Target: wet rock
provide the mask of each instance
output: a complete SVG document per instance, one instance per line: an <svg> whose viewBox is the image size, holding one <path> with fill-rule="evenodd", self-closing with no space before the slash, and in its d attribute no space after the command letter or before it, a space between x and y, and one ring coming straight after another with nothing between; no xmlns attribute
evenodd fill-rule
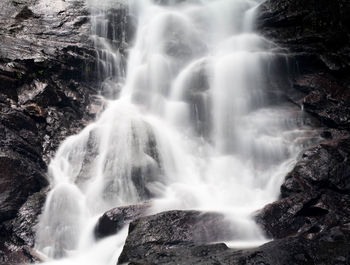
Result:
<svg viewBox="0 0 350 265"><path fill-rule="evenodd" d="M318 234L335 226L342 225L350 222L350 197L349 193L350 183L350 164L349 160L350 150L349 139L345 138L326 142L305 151L294 168L287 176L281 188L281 195L282 199L265 207L257 216L257 220L262 226L269 236L276 238L281 238L291 236L302 236L308 238L313 238Z"/></svg>
<svg viewBox="0 0 350 265"><path fill-rule="evenodd" d="M17 240L23 241L25 245L30 247L34 247L36 230L36 226L38 223L40 214L42 213L42 209L44 205L46 199L47 189L44 189L32 195L27 200L18 211L17 216L11 223L14 234L17 238Z"/></svg>
<svg viewBox="0 0 350 265"><path fill-rule="evenodd" d="M19 208L26 200L30 195L41 190L47 183L45 172L46 167L40 155L41 149L38 141L36 137L38 137L38 132L34 122L20 112L3 108L1 113L2 120L0 124L1 144L2 148L0 154L0 221L9 220L15 216Z"/></svg>
<svg viewBox="0 0 350 265"><path fill-rule="evenodd" d="M239 265L243 264L250 265L287 265L296 264L301 265L320 264L324 265L333 264L346 264L350 257L348 249L350 245L350 235L348 225L334 228L325 232L316 240L310 240L302 238L285 238L267 243L257 248L242 250L229 249L225 244L206 245L198 246L182 246L169 249L164 249L150 255L141 259L131 261L129 264L138 265L142 265L165 264L169 265L176 264L198 264L227 265L225 264Z"/></svg>
<svg viewBox="0 0 350 265"><path fill-rule="evenodd" d="M302 91L306 95L298 102L310 113L316 117L329 127L333 128L350 130L350 90L347 85L340 82L335 78L331 76L323 74L309 74L297 77L294 82L294 86L297 90Z"/></svg>
<svg viewBox="0 0 350 265"><path fill-rule="evenodd" d="M314 115L327 127L349 130L349 90L349 79L350 61L349 52L350 32L349 19L346 14L350 11L350 5L348 1L309 1L291 0L285 1L269 0L260 5L257 15L258 30L282 48L288 56L291 67L291 87L287 84L283 85L284 93L295 103L304 107L304 110Z"/></svg>
<svg viewBox="0 0 350 265"><path fill-rule="evenodd" d="M119 231L126 225L145 215L149 209L151 205L150 203L143 203L145 204L127 206L123 207L118 207L108 211L102 215L99 219L97 224L95 228L95 238L99 239L115 234Z"/></svg>
<svg viewBox="0 0 350 265"><path fill-rule="evenodd" d="M344 0L332 2L326 0L318 1L287 0L282 2L277 0L270 0L263 3L260 7L257 21L259 29L267 36L283 46L288 47L291 52L300 54L304 53L305 56L313 57L321 64L318 66L323 66L332 70L337 70L349 68L349 56L347 55L350 29L348 16L346 15L350 9L349 1Z"/></svg>
<svg viewBox="0 0 350 265"><path fill-rule="evenodd" d="M46 189L44 189L32 195L28 199L19 210L15 218L11 220L0 223L0 264L8 265L19 264L25 264L43 261L40 255L33 249L38 218L41 213L46 197Z"/></svg>
<svg viewBox="0 0 350 265"><path fill-rule="evenodd" d="M282 197L286 197L296 193L305 192L310 192L314 190L330 189L345 194L349 193L350 189L350 142L348 138L325 142L304 152L294 169L288 174L284 183L281 188Z"/></svg>
<svg viewBox="0 0 350 265"><path fill-rule="evenodd" d="M206 245L196 246L181 246L169 249L160 250L148 256L138 260L134 260L129 263L131 265L142 265L146 264L150 265L157 264L200 264L217 265L222 264L217 256L225 255L229 248L225 244L221 243L221 244Z"/></svg>
<svg viewBox="0 0 350 265"><path fill-rule="evenodd" d="M181 247L196 246L213 242L230 239L231 235L230 225L221 214L215 213L204 213L196 211L170 211L150 216L142 217L130 223L128 236L118 262L120 264L127 262L139 260L153 254L162 252L164 250Z"/></svg>
<svg viewBox="0 0 350 265"><path fill-rule="evenodd" d="M14 245L2 245L0 242L0 248L2 249L0 252L0 264L3 265L24 264L43 262L44 261L40 255L33 249L27 247L23 247L21 248Z"/></svg>
<svg viewBox="0 0 350 265"><path fill-rule="evenodd" d="M294 242L290 252L295 248L300 248L299 254L292 256L284 264L345 264L348 259L343 256L344 246L333 238L344 238L343 232L339 232L349 221L350 204L349 189L349 123L350 114L349 87L349 39L350 34L349 19L346 14L350 9L349 1L306 1L292 0L282 1L270 0L265 2L259 7L257 21L259 31L284 49L290 65L290 82L281 85L281 90L290 101L298 105L320 121L325 129L321 135L326 141L303 152L294 168L287 176L281 188L281 196L280 200L264 207L257 215L257 221L271 238L279 238L283 241L290 240Z"/></svg>
<svg viewBox="0 0 350 265"><path fill-rule="evenodd" d="M89 18L89 9L84 0L70 1L59 0L47 1L23 0L16 1L6 0L0 2L0 160L0 248L2 260L10 264L34 262L36 258L29 258L34 239L34 228L46 194L41 192L48 184L46 177L47 165L54 154L60 142L70 135L76 133L95 117L101 104L96 96L98 87L96 64L96 50L90 36L91 25ZM127 44L123 42L124 50Z"/></svg>

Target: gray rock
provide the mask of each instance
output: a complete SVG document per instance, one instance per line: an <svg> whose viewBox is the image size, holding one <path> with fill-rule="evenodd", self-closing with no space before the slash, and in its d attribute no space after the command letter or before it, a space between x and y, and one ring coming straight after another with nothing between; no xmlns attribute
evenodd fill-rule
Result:
<svg viewBox="0 0 350 265"><path fill-rule="evenodd" d="M150 203L143 203L145 204L127 206L123 207L118 207L110 210L103 214L99 219L97 224L95 228L95 235L97 239L100 239L114 234L118 232L126 225L145 215L149 209L151 205Z"/></svg>
<svg viewBox="0 0 350 265"><path fill-rule="evenodd" d="M160 253L164 250L175 248L201 245L224 240L228 240L233 237L229 221L225 220L223 215L216 213L204 213L197 211L169 211L150 216L142 217L130 223L128 236L118 262L120 264L137 260L141 260L150 255Z"/></svg>
<svg viewBox="0 0 350 265"><path fill-rule="evenodd" d="M97 78L96 50L90 36L90 11L84 0L67 1L63 0L44 1L28 0L5 0L0 2L0 160L0 248L2 261L9 264L28 263L37 260L31 253L34 240L33 227L41 210L42 203L45 199L45 193L40 193L48 184L46 177L47 166L60 143L68 136L76 133L95 117L101 104L96 96L100 82ZM120 15L115 15L113 23L127 15L125 10L113 10L110 15L120 11ZM121 43L113 43L117 49ZM122 49L126 48L125 41Z"/></svg>
<svg viewBox="0 0 350 265"><path fill-rule="evenodd" d="M189 265L201 264L220 265L232 264L233 265L295 265L305 265L320 264L324 265L333 264L349 264L350 255L348 250L350 246L350 232L348 224L344 226L333 228L320 235L317 240L310 240L298 237L292 238L286 238L270 242L256 248L242 250L230 249L224 244L205 245L197 246L179 246L172 248L157 250L157 252L138 259L134 259L128 264L133 265L153 265L157 264L168 265L184 264Z"/></svg>

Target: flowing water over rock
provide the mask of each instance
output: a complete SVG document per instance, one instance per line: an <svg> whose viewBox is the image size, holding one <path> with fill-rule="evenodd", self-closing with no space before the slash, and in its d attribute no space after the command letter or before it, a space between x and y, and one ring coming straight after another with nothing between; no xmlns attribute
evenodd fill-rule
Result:
<svg viewBox="0 0 350 265"><path fill-rule="evenodd" d="M129 10L137 19L137 30L133 46L129 53L127 69L123 69L123 59L112 43L123 40L118 27L118 38L109 36L108 13L93 7L92 17L93 27L92 31L99 57L99 72L103 88L107 87L108 105L97 121L84 129L80 134L70 137L62 144L50 165L49 172L51 187L39 225L36 244L38 250L53 259L68 258L57 262L61 264L115 264L126 236L126 228L117 235L95 243L93 232L95 224L99 216L111 208L152 200L152 213L173 209L191 209L222 212L226 215L234 228L231 245L241 247L260 244L267 241L251 217L254 211L275 200L284 177L294 164L307 130L302 121L302 112L291 105L273 103L269 97L270 81L275 77L272 71L278 48L274 44L254 33L254 12L260 1L241 0L161 1L134 0L129 2ZM106 9L119 4L106 0ZM280 71L288 71L287 60L281 67Z"/></svg>

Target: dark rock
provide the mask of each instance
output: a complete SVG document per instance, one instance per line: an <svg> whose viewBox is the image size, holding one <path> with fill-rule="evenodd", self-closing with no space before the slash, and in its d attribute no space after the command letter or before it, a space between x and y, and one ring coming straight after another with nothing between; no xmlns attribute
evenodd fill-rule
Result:
<svg viewBox="0 0 350 265"><path fill-rule="evenodd" d="M305 192L310 192L314 190L330 189L347 195L350 191L350 142L348 138L323 143L304 152L293 170L288 174L284 183L281 188L282 197L286 197L296 193Z"/></svg>
<svg viewBox="0 0 350 265"><path fill-rule="evenodd" d="M29 18L34 16L34 13L27 7L29 6L24 6L22 10L17 14L15 18L20 20L23 19L29 19Z"/></svg>
<svg viewBox="0 0 350 265"><path fill-rule="evenodd" d="M2 245L0 242L0 249L1 247L0 256L0 264L3 265L24 264L43 262L44 261L40 255L34 249L27 247L22 247L20 248L14 245Z"/></svg>
<svg viewBox="0 0 350 265"><path fill-rule="evenodd" d="M43 188L43 190L32 195L28 199L19 210L16 219L13 220L11 224L13 228L14 235L20 240L24 242L25 246L34 247L36 230L36 227L38 223L38 218L42 211L46 198L47 190Z"/></svg>
<svg viewBox="0 0 350 265"><path fill-rule="evenodd" d="M349 191L350 185L350 150L349 139L345 138L326 142L310 149L305 151L294 168L287 176L281 188L281 200L266 206L257 216L257 220L262 226L269 236L276 238L301 235L308 238L312 238L316 235L327 229L350 222L350 195Z"/></svg>
<svg viewBox="0 0 350 265"><path fill-rule="evenodd" d="M348 250L350 246L350 232L348 224L330 229L318 237L318 240L310 240L302 238L286 238L270 242L265 244L260 247L246 250L238 250L230 249L224 244L179 247L168 249L164 249L138 260L133 260L128 264L141 265L165 264L169 265L182 264L199 264L224 265L228 264L237 265L293 265L291 264L307 265L349 264L350 254Z"/></svg>
<svg viewBox="0 0 350 265"><path fill-rule="evenodd" d="M350 1L316 1L286 0L288 1L268 0L261 4L257 14L257 28L265 36L276 43L288 57L290 73L290 83L280 83L282 93L292 102L300 106L323 124L325 130L320 134L326 141L303 152L294 168L287 176L281 188L281 196L280 200L264 207L257 215L257 221L271 238L281 238L265 246L278 244L273 251L278 255L280 243L287 242L290 249L277 260L269 261L261 264L346 264L349 259L343 252L348 245L348 232L344 233L344 228L349 223L350 203L349 187L350 183L349 145L350 95L349 80L350 61L349 53L350 27L348 13L350 9ZM342 240L346 241L343 246Z"/></svg>
<svg viewBox="0 0 350 265"><path fill-rule="evenodd" d="M42 261L42 259L38 253L33 249L37 222L46 198L46 190L43 190L32 195L23 205L19 210L16 217L12 220L4 222L0 224L0 264L6 264L11 265L15 264L32 263Z"/></svg>
<svg viewBox="0 0 350 265"><path fill-rule="evenodd" d="M141 265L170 264L200 264L215 265L224 264L219 261L218 255L219 256L226 254L229 249L225 244L221 243L221 244L206 245L196 246L180 246L175 248L160 250L148 256L138 260L133 260L127 264L134 265Z"/></svg>
<svg viewBox="0 0 350 265"><path fill-rule="evenodd" d="M316 1L289 0L285 1L270 0L265 2L259 7L257 22L259 31L287 51L292 71L289 75L294 75L291 81L292 89L285 86L284 91L291 100L297 104L304 107L304 110L312 114L329 127L349 130L350 111L349 92L349 81L350 60L349 53L350 31L349 20L347 14L350 9L349 1L343 0L330 2L326 0Z"/></svg>
<svg viewBox="0 0 350 265"><path fill-rule="evenodd" d="M22 138L18 137L16 132L12 131L8 128L1 126L2 138L2 148L0 155L0 221L9 220L15 216L19 208L27 199L30 195L41 190L47 183L45 176L45 164L41 161L40 154L23 139L26 135L29 139L33 136L31 131L22 130Z"/></svg>
<svg viewBox="0 0 350 265"><path fill-rule="evenodd" d="M97 224L95 228L95 235L97 239L100 239L114 234L121 230L124 226L128 224L145 215L149 209L151 205L150 203L146 203L139 205L134 205L122 207L118 207L108 211L102 215L99 219Z"/></svg>
<svg viewBox="0 0 350 265"><path fill-rule="evenodd" d="M29 263L36 260L31 254L34 240L34 226L46 195L42 191L48 184L46 177L47 165L54 154L60 142L70 135L76 133L95 117L101 106L101 102L96 96L99 82L97 76L96 50L90 36L91 27L88 9L84 0L68 1L61 0L53 1L19 0L20 1L5 0L0 2L0 147L0 243L1 259L11 265L18 263ZM114 47L118 48L119 43L113 43ZM120 10L124 17L126 11ZM123 47L124 51L126 47L125 41Z"/></svg>
<svg viewBox="0 0 350 265"><path fill-rule="evenodd" d="M336 81L335 78L317 75L307 75L305 76L301 76L296 79L294 85L297 89L307 91L306 96L302 99L302 103L305 109L321 120L325 124L329 127L350 130L350 89Z"/></svg>
<svg viewBox="0 0 350 265"><path fill-rule="evenodd" d="M259 29L267 36L283 46L288 47L290 51L301 54L306 53L318 60L319 63L330 70L337 70L349 68L348 46L350 29L348 16L346 15L350 9L350 5L348 1L344 0L330 2L326 0L316 1L288 0L283 2L276 0L270 0L263 3L260 7L257 21Z"/></svg>
<svg viewBox="0 0 350 265"><path fill-rule="evenodd" d="M218 241L231 239L232 235L229 222L225 220L223 215L216 213L204 213L196 211L170 211L154 215L140 218L130 223L129 230L129 234L127 238L122 252L119 258L118 263L128 262L143 259L152 254L159 253L164 250L175 248L200 245Z"/></svg>

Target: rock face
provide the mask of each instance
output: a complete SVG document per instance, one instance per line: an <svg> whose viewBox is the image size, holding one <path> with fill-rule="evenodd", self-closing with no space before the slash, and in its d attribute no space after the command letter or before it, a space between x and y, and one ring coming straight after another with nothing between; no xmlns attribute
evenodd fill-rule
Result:
<svg viewBox="0 0 350 265"><path fill-rule="evenodd" d="M322 134L324 140L319 144L303 152L300 157L295 167L287 176L281 188L281 196L280 200L267 206L257 214L257 220L270 237L281 239L274 242L291 242L299 248L305 259L297 262L292 260L289 264L348 264L349 258L342 252L349 242L347 226L350 220L350 199L349 186L350 182L349 141L350 102L349 73L350 69L349 58L349 43L350 29L349 18L346 14L350 9L350 1L306 1L292 0L282 1L270 0L263 3L260 7L258 19L258 29L266 36L273 40L281 47L288 50L288 57L294 69L294 73L290 80L291 85L283 90L289 100L301 106L320 121L325 128Z"/></svg>
<svg viewBox="0 0 350 265"><path fill-rule="evenodd" d="M212 242L231 239L230 223L220 214L214 213L203 213L196 211L170 211L158 214L140 218L130 224L129 229L129 233L123 250L119 258L118 263L123 263L137 260L141 260L150 255L155 254L168 249L200 245Z"/></svg>
<svg viewBox="0 0 350 265"><path fill-rule="evenodd" d="M350 245L350 223L335 227L315 236L313 240L301 237L288 237L270 242L260 247L246 250L240 250L230 249L223 243L209 245L205 244L217 240L227 240L230 236L227 224L222 216L212 213L203 213L192 211L172 211L141 218L131 223L125 246L117 264L127 263L132 265L169 264L228 264L239 265L243 264L252 265L260 264L279 265L288 265L292 264L305 265L347 264L350 257L348 249Z"/></svg>
<svg viewBox="0 0 350 265"><path fill-rule="evenodd" d="M63 0L44 1L40 0L3 0L0 4L0 150L0 264L14 264L38 260L30 249L34 244L34 228L46 196L45 188L48 184L46 177L47 164L62 140L78 131L94 118L100 107L101 103L96 95L98 90L96 52L93 41L89 39L91 26L89 20L90 12L84 0L67 1Z"/></svg>
<svg viewBox="0 0 350 265"><path fill-rule="evenodd" d="M262 224L265 230L271 236L275 238L280 238L292 236L301 236L312 239L317 235L340 225L344 225L350 222L350 195L349 191L350 185L350 142L348 138L335 140L324 143L305 151L296 166L288 175L281 188L281 200L265 207L258 215L258 222Z"/></svg>
<svg viewBox="0 0 350 265"><path fill-rule="evenodd" d="M115 208L108 211L102 215L99 219L95 228L95 235L97 239L99 239L115 234L121 230L124 226L137 219L145 215L151 206L150 203L144 203L144 204L121 207Z"/></svg>
<svg viewBox="0 0 350 265"><path fill-rule="evenodd" d="M349 87L350 81L349 77L350 65L349 49L350 31L350 22L348 14L350 10L350 1L342 0L330 2L326 0L316 1L286 0L288 1L268 0L261 5L258 14L257 22L259 31L281 47L288 50L289 61L295 73L291 78L291 87L283 90L294 103L304 107L306 111L314 115L328 127L349 130L350 112Z"/></svg>
<svg viewBox="0 0 350 265"><path fill-rule="evenodd" d="M258 248L243 250L236 250L230 249L224 244L220 244L196 246L189 246L163 250L138 260L130 261L129 265L146 265L165 264L169 265L182 264L197 264L224 265L228 264L237 265L261 265L289 265L293 264L302 265L311 265L348 264L350 258L348 249L350 245L349 240L350 232L348 225L339 228L333 229L315 241L299 238L288 238L272 241Z"/></svg>

